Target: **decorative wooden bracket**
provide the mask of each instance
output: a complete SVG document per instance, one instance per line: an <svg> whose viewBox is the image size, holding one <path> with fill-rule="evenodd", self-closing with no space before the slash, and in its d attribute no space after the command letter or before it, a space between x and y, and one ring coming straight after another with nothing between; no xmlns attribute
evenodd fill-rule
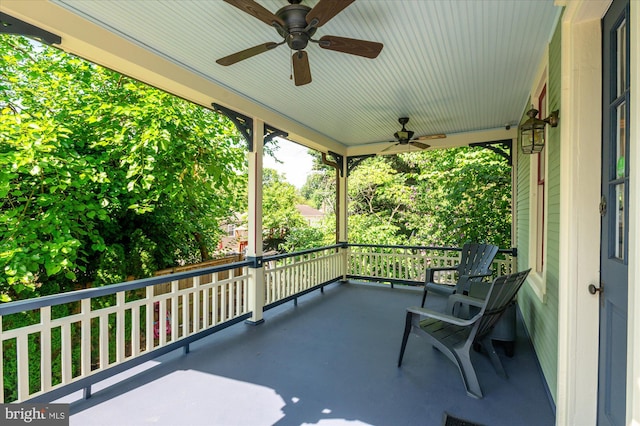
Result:
<svg viewBox="0 0 640 426"><path fill-rule="evenodd" d="M365 154L367 155L351 156L347 157L347 176L349 176L352 170L357 166L363 161L368 158L374 157L377 155L375 154Z"/></svg>
<svg viewBox="0 0 640 426"><path fill-rule="evenodd" d="M340 178L344 176L343 168L344 164L344 156L328 150L328 154L322 153L322 160L324 164L331 166L335 168L340 172ZM333 162L327 160L327 155L329 155L333 158Z"/></svg>
<svg viewBox="0 0 640 426"><path fill-rule="evenodd" d="M230 119L239 131L244 138L247 143L247 147L249 152L253 152L254 149L253 144L253 139L252 135L253 127L253 119L244 115L215 103L211 103L215 111L219 113L224 115Z"/></svg>
<svg viewBox="0 0 640 426"><path fill-rule="evenodd" d="M248 152L253 152L254 150L252 133L253 129L253 119L228 108L227 108L215 103L211 103L215 111L229 118L240 132L247 143ZM277 137L288 138L288 133L271 126L265 123L264 126L264 134L263 143L268 143Z"/></svg>
<svg viewBox="0 0 640 426"><path fill-rule="evenodd" d="M479 147L491 150L492 151L506 159L509 165L512 166L512 146L513 142L512 139L506 139L502 140L498 140L494 141L477 143L472 143L468 145L471 147Z"/></svg>

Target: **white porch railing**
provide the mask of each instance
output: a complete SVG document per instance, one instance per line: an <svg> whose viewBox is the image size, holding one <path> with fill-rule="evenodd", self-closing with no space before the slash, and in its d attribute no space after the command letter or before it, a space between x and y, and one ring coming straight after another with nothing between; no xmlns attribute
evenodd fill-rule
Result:
<svg viewBox="0 0 640 426"><path fill-rule="evenodd" d="M414 246L394 246L349 244L347 277L393 283L399 283L413 285L419 285L424 283L426 268L431 267L453 266L460 262L461 248ZM500 250L493 263L492 268L494 276L503 275L515 272L517 268L516 263L515 250L510 249L506 250ZM456 279L453 272L449 271L436 272L435 278L440 282L454 284Z"/></svg>
<svg viewBox="0 0 640 426"><path fill-rule="evenodd" d="M36 401L38 396L66 387L69 393L78 389L90 390L90 384L181 346L187 350L190 342L214 331L249 317L248 304L248 262L239 262L228 265L162 276L0 305L0 403L30 400Z"/></svg>
<svg viewBox="0 0 640 426"><path fill-rule="evenodd" d="M326 247L288 254L266 257L264 261L265 303L267 307L289 300L325 284L341 278L345 275L343 257L340 245Z"/></svg>

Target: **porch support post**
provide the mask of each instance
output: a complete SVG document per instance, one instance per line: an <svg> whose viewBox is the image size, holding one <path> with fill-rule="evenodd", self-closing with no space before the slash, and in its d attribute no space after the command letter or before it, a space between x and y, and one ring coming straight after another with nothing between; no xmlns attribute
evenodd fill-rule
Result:
<svg viewBox="0 0 640 426"><path fill-rule="evenodd" d="M249 308L252 312L252 316L246 323L258 324L264 321L263 317L264 299L264 272L262 259L263 253L262 220L263 178L263 149L264 121L254 118L252 132L253 148L248 154L249 171L248 176L248 236L247 259L255 261L249 268L249 293L248 298Z"/></svg>
<svg viewBox="0 0 640 426"><path fill-rule="evenodd" d="M348 215L348 199L347 192L348 170L348 161L344 161L341 165L342 169L337 175L336 189L337 191L336 197L337 203L337 213L338 227L337 229L338 239L337 243L345 243L344 247L341 249L342 257L342 270L343 276L342 280L346 282L348 270L348 262L349 250L346 244L348 241L348 225L347 221Z"/></svg>

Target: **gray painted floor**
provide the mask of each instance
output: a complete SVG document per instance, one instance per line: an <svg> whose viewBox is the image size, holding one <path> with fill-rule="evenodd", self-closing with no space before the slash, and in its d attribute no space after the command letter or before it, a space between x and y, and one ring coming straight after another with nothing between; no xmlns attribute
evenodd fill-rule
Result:
<svg viewBox="0 0 640 426"><path fill-rule="evenodd" d="M192 344L189 355L176 351L94 387L92 399L84 401L75 394L57 402L72 402L70 425L171 425L250 425L441 425L444 411L458 417L486 425L553 425L555 420L531 347L519 323L515 357L500 357L510 378L505 380L496 375L485 355L475 354L474 360L485 398L478 400L467 397L457 368L440 353L415 335L410 337L402 368L396 366L407 305L419 305L421 294L414 289L390 289L377 286L353 284L334 284L325 288L324 294L317 291L300 298L297 307L290 302L265 313L265 322L257 327L241 323ZM437 296L429 298L430 307L441 307L444 301Z"/></svg>

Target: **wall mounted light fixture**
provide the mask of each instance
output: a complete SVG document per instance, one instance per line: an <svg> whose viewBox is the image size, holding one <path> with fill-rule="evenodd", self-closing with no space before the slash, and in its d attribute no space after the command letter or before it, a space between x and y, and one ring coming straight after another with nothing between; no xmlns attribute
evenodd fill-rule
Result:
<svg viewBox="0 0 640 426"><path fill-rule="evenodd" d="M527 112L527 116L530 118L520 126L521 144L522 152L525 154L531 154L541 152L545 144L545 127L548 123L552 127L557 127L559 118L559 110L553 111L546 119L540 119L536 118L538 111L534 107Z"/></svg>

